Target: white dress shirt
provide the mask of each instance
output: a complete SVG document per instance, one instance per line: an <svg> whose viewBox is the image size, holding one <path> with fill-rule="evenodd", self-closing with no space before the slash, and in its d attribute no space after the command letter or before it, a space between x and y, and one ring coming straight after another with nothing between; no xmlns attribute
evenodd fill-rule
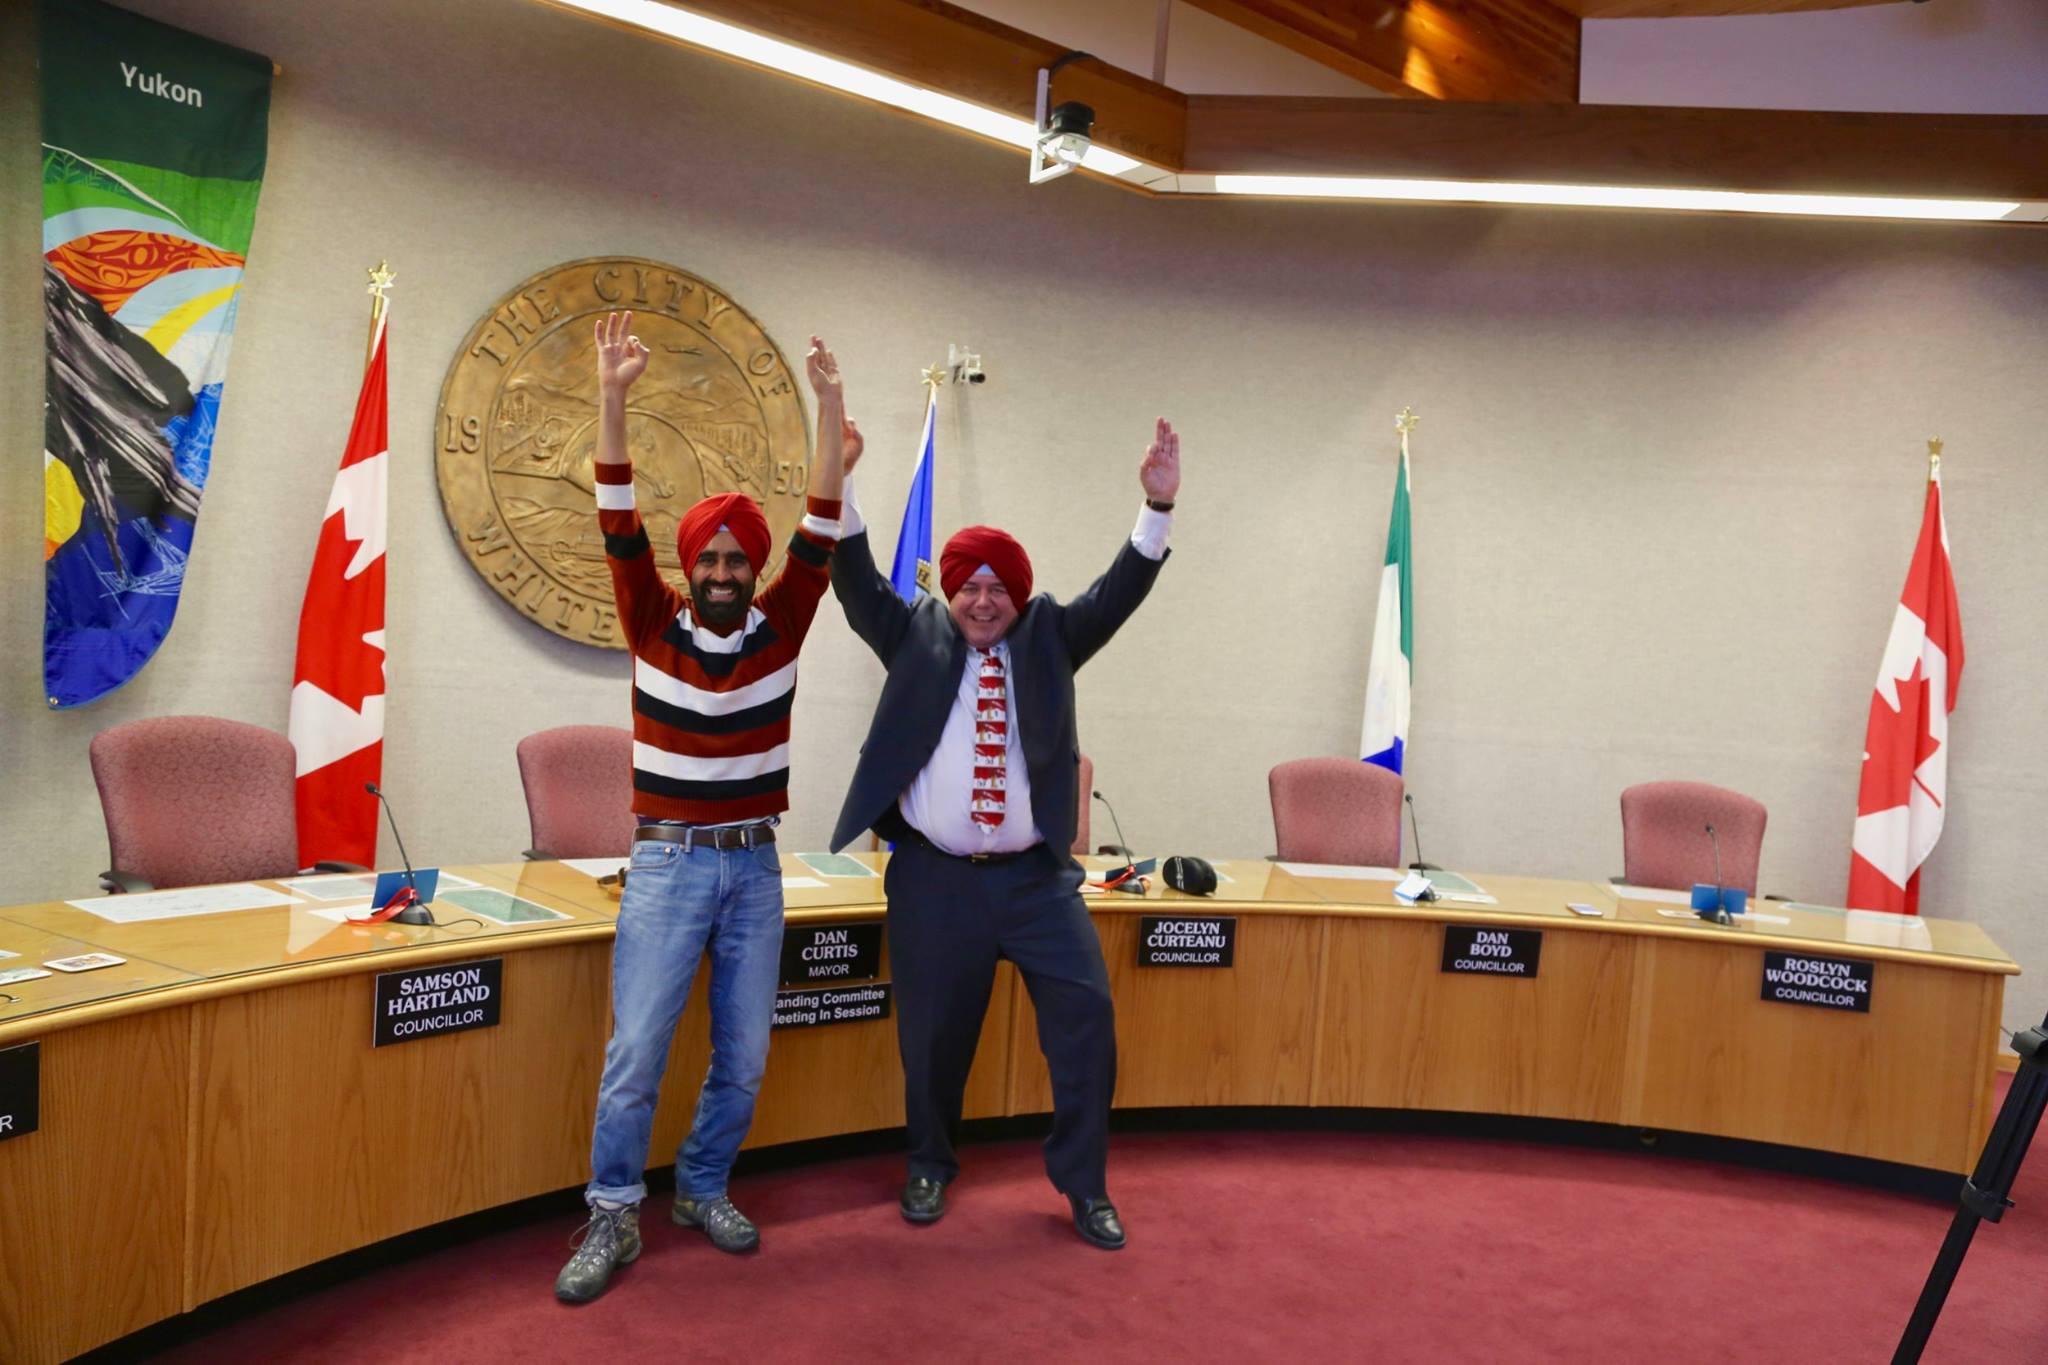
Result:
<svg viewBox="0 0 2048 1365"><path fill-rule="evenodd" d="M994 651L1003 662L1008 719L1005 773L1005 817L1001 825L987 825L972 820L976 722L980 703L978 695L982 651L969 646L943 732L928 762L899 797L899 810L908 823L939 849L956 855L1019 852L1043 841L1032 812L1029 775L1023 752L1011 652L1005 640ZM1164 557L1172 523L1172 515L1142 505L1130 542L1145 557L1156 561ZM865 529L849 478L843 490L842 533L849 538Z"/></svg>

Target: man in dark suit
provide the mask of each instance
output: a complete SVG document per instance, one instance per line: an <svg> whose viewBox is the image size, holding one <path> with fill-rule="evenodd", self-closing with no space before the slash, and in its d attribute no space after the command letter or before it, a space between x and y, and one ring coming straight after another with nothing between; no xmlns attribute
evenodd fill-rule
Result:
<svg viewBox="0 0 2048 1365"><path fill-rule="evenodd" d="M1148 594L1163 561L1179 479L1178 436L1162 418L1138 473L1146 498L1135 529L1105 574L1066 604L1031 592L1030 560L1014 539L990 527L970 527L947 542L939 570L944 596L903 601L878 571L850 492L831 578L848 621L888 669L881 696L832 840L836 851L870 828L898 844L884 879L910 1148L901 1212L911 1223L933 1223L944 1213L944 1189L960 1170L952 1143L998 960L1015 963L1033 1000L1054 1094L1054 1125L1045 1147L1048 1177L1069 1200L1078 1233L1094 1246L1120 1249L1126 1235L1106 1189L1107 1125L1115 1078L1113 1008L1100 943L1079 893L1084 874L1071 856L1079 803L1074 672L1103 647Z"/></svg>

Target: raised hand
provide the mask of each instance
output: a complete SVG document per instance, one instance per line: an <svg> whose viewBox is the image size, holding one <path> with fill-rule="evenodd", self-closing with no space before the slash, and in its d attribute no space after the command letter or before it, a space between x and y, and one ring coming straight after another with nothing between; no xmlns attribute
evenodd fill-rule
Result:
<svg viewBox="0 0 2048 1365"><path fill-rule="evenodd" d="M1140 482L1148 499L1164 502L1175 501L1180 482L1179 436L1164 417L1157 419L1153 440L1140 467Z"/></svg>
<svg viewBox="0 0 2048 1365"><path fill-rule="evenodd" d="M810 337L811 346L806 356L807 376L814 391L822 402L843 402L843 386L836 358L817 335Z"/></svg>
<svg viewBox="0 0 2048 1365"><path fill-rule="evenodd" d="M842 422L843 472L848 475L852 473L864 450L864 439L854 422L849 418Z"/></svg>
<svg viewBox="0 0 2048 1365"><path fill-rule="evenodd" d="M621 313L609 313L597 322L595 329L597 377L601 392L623 393L645 372L651 353L630 330L632 312Z"/></svg>

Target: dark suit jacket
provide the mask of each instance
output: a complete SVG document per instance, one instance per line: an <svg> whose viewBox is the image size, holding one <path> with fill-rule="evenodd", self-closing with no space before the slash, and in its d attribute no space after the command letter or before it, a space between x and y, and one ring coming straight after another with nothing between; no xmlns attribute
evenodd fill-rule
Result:
<svg viewBox="0 0 2048 1365"><path fill-rule="evenodd" d="M886 666L887 677L830 845L838 851L870 827L889 839L906 835L896 802L934 753L960 685L968 648L944 601L932 594L906 604L875 566L866 532L839 541L830 579L849 623ZM1148 559L1126 541L1107 572L1067 604L1040 593L1027 603L1007 637L1013 666L1010 680L1031 790L1033 819L1049 846L1063 854L1071 847L1077 828L1078 749L1073 678L1076 670L1104 646L1147 596L1163 562Z"/></svg>

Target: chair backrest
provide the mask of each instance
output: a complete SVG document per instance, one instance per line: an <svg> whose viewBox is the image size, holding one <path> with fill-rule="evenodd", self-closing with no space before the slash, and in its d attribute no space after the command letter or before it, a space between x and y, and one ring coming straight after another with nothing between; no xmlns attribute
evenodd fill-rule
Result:
<svg viewBox="0 0 2048 1365"><path fill-rule="evenodd" d="M1381 766L1350 758L1306 758L1278 764L1269 774L1269 790L1279 859L1287 861L1370 866L1398 866L1401 855L1400 812L1404 787L1402 777Z"/></svg>
<svg viewBox="0 0 2048 1365"><path fill-rule="evenodd" d="M295 752L288 738L261 727L213 717L177 716L132 721L100 732L90 741L89 758L103 809L112 869L146 879L159 888L289 876L299 869L295 809Z"/></svg>
<svg viewBox="0 0 2048 1365"><path fill-rule="evenodd" d="M517 745L516 754L529 812L532 848L555 859L624 856L630 852L636 818L632 811L633 744L631 731L620 727L579 725L550 729L527 736Z"/></svg>
<svg viewBox="0 0 2048 1365"><path fill-rule="evenodd" d="M1704 826L1714 824L1720 851L1721 884L1755 894L1767 813L1765 805L1741 793L1703 783L1659 780L1626 788L1620 795L1625 879L1630 885L1677 890L1715 881L1714 846Z"/></svg>
<svg viewBox="0 0 2048 1365"><path fill-rule="evenodd" d="M1090 854L1090 817L1092 806L1093 778L1094 766L1090 757L1084 753L1079 755L1078 775L1076 836L1071 851L1076 856Z"/></svg>

